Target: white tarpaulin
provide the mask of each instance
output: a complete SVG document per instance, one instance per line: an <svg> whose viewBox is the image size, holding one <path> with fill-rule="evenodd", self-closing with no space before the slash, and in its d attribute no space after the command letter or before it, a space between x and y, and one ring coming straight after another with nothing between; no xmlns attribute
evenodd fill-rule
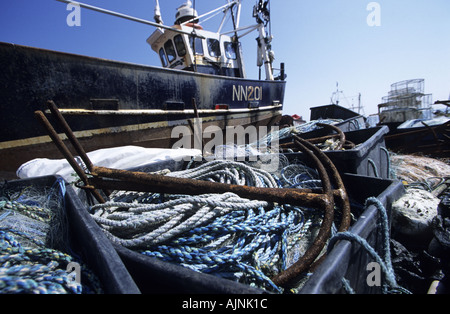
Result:
<svg viewBox="0 0 450 314"><path fill-rule="evenodd" d="M442 125L450 121L449 117L442 116L431 119L422 119L410 120L406 121L396 128L401 129L414 128L418 127L422 127L426 126L422 123L424 123L428 126L435 126Z"/></svg>
<svg viewBox="0 0 450 314"><path fill-rule="evenodd" d="M107 148L89 152L87 154L92 163L97 166L119 169L127 169L139 167L155 162L165 160L190 160L192 157L201 156L201 151L194 149L174 149L146 148L135 146L122 146L124 147ZM29 161L20 166L16 173L17 176L22 179L26 178L50 175L58 175L64 178L68 183L77 180L75 172L70 165L65 159L56 159L38 158Z"/></svg>

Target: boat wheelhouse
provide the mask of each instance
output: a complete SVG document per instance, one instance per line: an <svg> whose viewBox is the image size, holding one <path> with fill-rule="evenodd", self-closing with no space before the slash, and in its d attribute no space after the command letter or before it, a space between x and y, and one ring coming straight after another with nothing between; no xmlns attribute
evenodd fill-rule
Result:
<svg viewBox="0 0 450 314"><path fill-rule="evenodd" d="M162 23L158 1L156 1L155 22L144 20L82 3L65 0L56 0L64 3L77 5L84 8L152 26L154 30L146 41L160 58L162 66L149 66L78 55L7 43L0 43L0 85L8 87L0 90L0 107L5 114L0 117L4 130L0 135L0 157L2 161L0 172L14 172L23 163L36 158L62 158L33 114L37 110L47 111L47 100L53 100L79 140L87 151L117 146L132 145L147 147L170 148L179 140L172 133L174 126L189 125L195 117L201 118L203 130L213 125L225 131L228 127L273 126L281 117L286 83L283 64L278 77L273 74L273 53L271 49L271 37L267 33L269 18L267 0L257 0L252 16L256 18L256 24L240 28L241 0L227 1L225 5L205 14L198 15L189 0L178 8L173 25L169 26ZM257 66L265 68L266 78L250 79L246 77L240 38L254 31L258 32L258 55ZM223 12L223 19L216 31L203 29L202 20ZM229 16L233 22L232 29L225 30L225 22Z"/></svg>

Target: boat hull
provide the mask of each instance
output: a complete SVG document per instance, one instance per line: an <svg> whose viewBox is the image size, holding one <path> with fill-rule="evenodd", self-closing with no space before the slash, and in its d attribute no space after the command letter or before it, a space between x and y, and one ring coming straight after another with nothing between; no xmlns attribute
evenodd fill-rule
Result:
<svg viewBox="0 0 450 314"><path fill-rule="evenodd" d="M61 157L42 127L33 115L36 110L47 111L46 103L49 99L54 101L87 151L102 148L125 145L136 145L151 147L171 148L174 142L172 131L175 126L185 125L198 114L202 118L203 126L216 125L223 129L229 126L268 125L274 124L281 115L284 96L285 81L263 81L210 75L107 60L5 43L0 43L0 87L1 124L0 145L1 171L15 171L22 163L35 158L57 158Z"/></svg>
<svg viewBox="0 0 450 314"><path fill-rule="evenodd" d="M388 133L385 137L386 146L391 150L397 153L412 154L418 153L428 155L434 157L440 157L447 158L450 154L450 122L449 122L434 126L429 126L401 129L396 129Z"/></svg>

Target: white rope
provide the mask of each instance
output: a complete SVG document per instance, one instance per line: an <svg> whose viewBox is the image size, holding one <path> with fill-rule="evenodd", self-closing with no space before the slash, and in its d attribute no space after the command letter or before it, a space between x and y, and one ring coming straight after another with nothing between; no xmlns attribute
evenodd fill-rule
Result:
<svg viewBox="0 0 450 314"><path fill-rule="evenodd" d="M186 231L208 222L217 217L222 216L234 210L248 210L266 206L269 204L263 201L255 201L243 199L232 193L226 193L222 194L212 194L197 196L188 196L158 204L149 204L119 203L109 202L92 206L94 220L104 228L109 238L115 242L126 247L146 247L158 244L168 240ZM130 234L131 232L131 238L123 238Z"/></svg>
<svg viewBox="0 0 450 314"><path fill-rule="evenodd" d="M220 160L216 160L204 164L196 168L169 173L168 176L182 178L188 178L200 180L204 180L211 179L217 182L217 175L224 174L228 169L231 178L233 178L232 183L243 185L242 182L246 182L249 185L259 187L278 187L277 183L267 171L260 169L251 167L239 162ZM241 172L242 178L237 175L233 176L232 173L238 174L237 169Z"/></svg>

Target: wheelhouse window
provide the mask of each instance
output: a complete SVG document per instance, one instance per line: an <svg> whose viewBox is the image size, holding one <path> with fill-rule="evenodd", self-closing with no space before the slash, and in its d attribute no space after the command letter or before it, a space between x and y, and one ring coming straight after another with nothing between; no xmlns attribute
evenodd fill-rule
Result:
<svg viewBox="0 0 450 314"><path fill-rule="evenodd" d="M209 55L212 57L219 57L221 56L220 45L219 41L216 39L207 39L207 43Z"/></svg>
<svg viewBox="0 0 450 314"><path fill-rule="evenodd" d="M175 45L178 55L178 56L183 57L186 53L186 48L183 39L181 35L177 35L174 37L174 41Z"/></svg>
<svg viewBox="0 0 450 314"><path fill-rule="evenodd" d="M225 54L228 59L236 60L237 59L236 48L236 44L232 42L224 42Z"/></svg>
<svg viewBox="0 0 450 314"><path fill-rule="evenodd" d="M166 55L163 48L160 48L159 53L159 54L163 67L167 67L168 66L168 62L166 56Z"/></svg>
<svg viewBox="0 0 450 314"><path fill-rule="evenodd" d="M204 55L203 47L202 43L202 39L197 37L189 37L190 41L190 45L192 49L196 55Z"/></svg>
<svg viewBox="0 0 450 314"><path fill-rule="evenodd" d="M176 54L175 49L173 45L173 43L171 39L170 39L164 44L164 48L166 52L169 63L173 62L176 58Z"/></svg>

